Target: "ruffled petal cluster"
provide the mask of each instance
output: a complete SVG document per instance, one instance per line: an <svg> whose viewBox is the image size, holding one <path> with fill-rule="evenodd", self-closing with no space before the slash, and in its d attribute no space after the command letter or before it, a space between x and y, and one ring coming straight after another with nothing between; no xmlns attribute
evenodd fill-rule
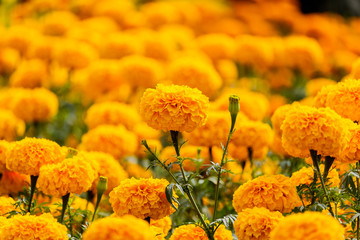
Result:
<svg viewBox="0 0 360 240"><path fill-rule="evenodd" d="M132 178L121 181L120 185L112 190L109 195L110 197L110 202L115 213L119 216L130 214L142 219L149 217L156 220L170 215L175 211L167 200L165 193L165 189L169 183L166 179L155 179L151 178L147 179L138 179Z"/></svg>
<svg viewBox="0 0 360 240"><path fill-rule="evenodd" d="M5 216L10 212L14 210L15 210L15 202L13 198L9 197L1 196L0 199L0 216Z"/></svg>
<svg viewBox="0 0 360 240"><path fill-rule="evenodd" d="M342 148L340 153L340 157L337 160L344 163L356 163L360 158L360 128L358 125L354 124L354 126L350 128L348 133L345 136L342 143Z"/></svg>
<svg viewBox="0 0 360 240"><path fill-rule="evenodd" d="M171 234L170 240L183 240L187 239L198 240L208 240L208 238L205 231L200 227L195 225L196 224L189 224L187 225L183 225L175 229L172 235ZM215 237L214 235L215 240L232 240L233 238L231 231L227 230L224 225L220 225L215 233Z"/></svg>
<svg viewBox="0 0 360 240"><path fill-rule="evenodd" d="M7 170L6 165L6 153L8 150L10 146L10 143L4 140L0 140L0 173L5 172Z"/></svg>
<svg viewBox="0 0 360 240"><path fill-rule="evenodd" d="M17 136L21 136L24 134L25 130L25 122L21 119L17 117L14 113L9 110L4 109L0 109L0 139L5 139L3 140L11 141L15 140Z"/></svg>
<svg viewBox="0 0 360 240"><path fill-rule="evenodd" d="M314 172L313 168L311 167L304 167L299 170L293 173L290 179L296 187L297 186L302 185L302 184L309 185L313 182ZM340 183L339 173L335 170L337 169L333 169L329 171L327 178L328 178L328 182L327 183L332 187L338 187ZM320 165L320 171L323 172L324 170L324 165ZM320 183L320 179L318 177L318 183Z"/></svg>
<svg viewBox="0 0 360 240"><path fill-rule="evenodd" d="M7 171L2 173L2 176L0 180L0 195L17 195L19 192L24 190L24 188L29 186L30 182L30 177L27 175L21 174L17 172L16 172Z"/></svg>
<svg viewBox="0 0 360 240"><path fill-rule="evenodd" d="M295 185L293 185L289 178L283 175L274 175L272 176L261 176L252 180L247 182L239 187L235 192L233 196L233 205L236 211L236 212L240 213L243 209L257 207L264 207L272 211L279 211L283 213L287 213L291 212L294 207L301 205L300 199L297 193Z"/></svg>
<svg viewBox="0 0 360 240"><path fill-rule="evenodd" d="M166 131L171 131L169 130L184 132L182 131L191 132L196 128L205 124L207 117L207 113L209 106L209 99L197 89L185 86L157 84L156 89L147 89L141 99L140 106L140 112L143 118L148 125L156 129Z"/></svg>

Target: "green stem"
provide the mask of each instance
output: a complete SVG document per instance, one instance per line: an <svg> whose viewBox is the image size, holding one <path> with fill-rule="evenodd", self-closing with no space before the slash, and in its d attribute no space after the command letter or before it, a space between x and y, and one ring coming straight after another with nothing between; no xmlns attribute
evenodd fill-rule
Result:
<svg viewBox="0 0 360 240"><path fill-rule="evenodd" d="M315 166L316 170L318 173L320 179L321 185L326 197L328 206L329 206L329 210L330 214L334 217L334 214L331 206L331 202L327 191L326 188L324 180L322 175L321 174L319 165L319 161L317 153L318 152L314 150L310 150L310 154L312 158L314 166Z"/></svg>
<svg viewBox="0 0 360 240"><path fill-rule="evenodd" d="M39 176L37 176L31 175L30 179L31 179L30 197L29 199L28 212L30 212L33 198L34 192L35 194L36 184Z"/></svg>
<svg viewBox="0 0 360 240"><path fill-rule="evenodd" d="M101 201L102 195L103 197L103 193L104 192L100 193L98 191L96 204L95 206L94 213L92 219L93 222L95 218L95 217L97 213L98 208Z"/></svg>
<svg viewBox="0 0 360 240"><path fill-rule="evenodd" d="M356 231L357 239L358 240L360 239L359 237L360 233L359 235L360 222L360 218L358 216L357 221L357 227Z"/></svg>
<svg viewBox="0 0 360 240"><path fill-rule="evenodd" d="M70 193L69 193L64 196L62 196L62 210L59 222L62 223L63 223L63 221L65 213L68 203L70 195Z"/></svg>

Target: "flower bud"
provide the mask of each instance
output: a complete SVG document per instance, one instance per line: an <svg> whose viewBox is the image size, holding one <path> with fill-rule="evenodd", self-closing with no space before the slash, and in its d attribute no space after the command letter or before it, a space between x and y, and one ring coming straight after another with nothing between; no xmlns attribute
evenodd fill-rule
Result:
<svg viewBox="0 0 360 240"><path fill-rule="evenodd" d="M101 195L105 192L107 188L107 184L108 180L106 177L100 176L100 177L99 181L97 185L97 189L98 195L101 194Z"/></svg>
<svg viewBox="0 0 360 240"><path fill-rule="evenodd" d="M234 128L237 115L240 110L240 98L236 95L231 95L229 98L229 111L231 115L232 124L231 125L231 131Z"/></svg>

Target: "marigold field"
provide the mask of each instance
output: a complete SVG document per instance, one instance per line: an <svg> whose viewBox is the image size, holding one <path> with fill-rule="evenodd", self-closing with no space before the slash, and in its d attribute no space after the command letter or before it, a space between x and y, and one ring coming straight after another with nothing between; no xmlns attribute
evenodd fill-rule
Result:
<svg viewBox="0 0 360 240"><path fill-rule="evenodd" d="M75 0L2 0L0 4L0 240L300 240L360 240L360 92L360 18L327 12L304 14L297 0Z"/></svg>

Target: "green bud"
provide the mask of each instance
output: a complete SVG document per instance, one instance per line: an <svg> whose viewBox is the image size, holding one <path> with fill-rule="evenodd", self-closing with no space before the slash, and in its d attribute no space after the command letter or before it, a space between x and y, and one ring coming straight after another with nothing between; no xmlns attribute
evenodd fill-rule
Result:
<svg viewBox="0 0 360 240"><path fill-rule="evenodd" d="M229 98L229 111L231 115L237 115L240 110L240 99L239 97L235 95L231 95Z"/></svg>
<svg viewBox="0 0 360 240"><path fill-rule="evenodd" d="M101 195L105 192L107 188L107 184L108 180L106 177L100 176L100 177L99 181L97 185L97 189L98 195L101 194Z"/></svg>

